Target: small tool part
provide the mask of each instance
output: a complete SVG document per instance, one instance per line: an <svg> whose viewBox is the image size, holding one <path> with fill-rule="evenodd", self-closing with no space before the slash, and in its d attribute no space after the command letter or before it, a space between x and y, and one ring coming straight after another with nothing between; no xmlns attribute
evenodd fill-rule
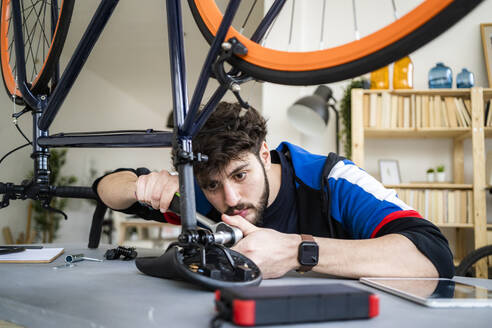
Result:
<svg viewBox="0 0 492 328"><path fill-rule="evenodd" d="M52 268L55 270L71 268L76 266L76 264L70 263L64 263L66 264L55 266Z"/></svg>
<svg viewBox="0 0 492 328"><path fill-rule="evenodd" d="M118 259L122 256L123 256L123 260L131 260L136 258L137 256L136 248L132 247L127 247L119 246L116 248L107 250L104 255L104 258L108 260L114 260Z"/></svg>
<svg viewBox="0 0 492 328"><path fill-rule="evenodd" d="M212 231L214 238L216 243L224 245L227 247L231 247L243 238L243 233L239 228L233 227L223 222L216 222L204 216L199 213L196 213L196 217L197 221ZM169 209L173 212L179 214L180 205L179 200L179 195L175 194L170 204Z"/></svg>
<svg viewBox="0 0 492 328"><path fill-rule="evenodd" d="M102 262L103 262L103 260L94 258L91 258L85 257L83 253L79 253L81 254L77 254L67 255L65 258L65 262L68 263L73 263L85 260L89 261Z"/></svg>

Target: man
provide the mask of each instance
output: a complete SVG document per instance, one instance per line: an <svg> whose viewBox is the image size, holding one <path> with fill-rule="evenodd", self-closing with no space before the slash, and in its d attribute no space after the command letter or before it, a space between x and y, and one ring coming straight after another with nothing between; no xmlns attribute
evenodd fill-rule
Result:
<svg viewBox="0 0 492 328"><path fill-rule="evenodd" d="M349 161L332 153L328 157L315 155L289 143L282 143L276 150L270 151L265 140L267 132L265 121L255 109L244 110L237 104L220 103L201 131L193 140L193 151L208 155L209 161L195 164L197 210L214 219L223 221L242 230L244 238L232 248L247 256L259 266L264 278L280 277L292 269L312 270L323 273L356 278L363 276L426 277L452 277L454 273L451 253L447 242L440 230L399 199L393 190L385 189L378 181ZM171 217L165 213L174 194L178 189L178 177L166 171L149 173L146 169L133 170L122 169L97 180L93 185L102 201L111 208L138 215L144 218L170 221ZM313 239L319 250L319 258L303 258L313 256L305 246ZM140 203L151 205L154 211Z"/></svg>

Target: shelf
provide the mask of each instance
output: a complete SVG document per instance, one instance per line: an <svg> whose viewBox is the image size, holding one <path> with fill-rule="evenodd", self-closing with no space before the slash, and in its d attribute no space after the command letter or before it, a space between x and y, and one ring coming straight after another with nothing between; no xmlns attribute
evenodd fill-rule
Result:
<svg viewBox="0 0 492 328"><path fill-rule="evenodd" d="M364 127L364 136L368 138L450 138L457 137L464 138L471 135L471 129L469 128L417 128L419 129L411 128L385 129L377 128L372 128ZM488 129L491 137L492 137L492 128L486 128L486 132Z"/></svg>
<svg viewBox="0 0 492 328"><path fill-rule="evenodd" d="M449 173L453 181L464 182L465 170L465 145L464 141L470 138L473 179L473 184L436 183L416 182L385 186L389 188L397 189L403 198L410 197L414 190L412 204L417 203L417 207L425 208L419 201L415 203L415 191L420 197L424 190L429 192L438 199L432 199L435 206L430 207L432 213L431 217L440 218L446 216L444 210L439 216L433 211L447 192L447 197L459 195L460 201L464 201L463 194L466 194L466 203L474 206L466 208L466 216L473 218L473 223L443 223L448 221L440 220L433 223L445 230L457 230L456 237L456 255L461 256L469 252L466 240L469 231L473 233L474 250L490 243L487 239L487 233L491 234L492 222L487 224L486 198L486 190L492 191L491 186L485 190L485 143L484 138L492 138L492 126L481 126L485 108L484 103L492 99L492 88L475 87L470 89L393 90L368 90L356 89L352 90L351 114L352 120L352 161L364 169L364 157L365 139L393 140L398 139L447 139L452 141L452 169ZM427 126L439 115L429 116L437 102L443 103L437 97L441 99L448 97L454 97L469 100L469 113L471 117L470 125L475 127L444 127L423 128L419 126ZM486 277L487 269L481 262L477 267L477 273L479 277ZM461 101L456 112L458 124L462 124ZM419 104L418 99L424 100L428 97L433 99L434 103L429 102L429 106ZM394 128L395 125L403 126L402 120L404 118L407 128ZM422 120L422 114L425 109L428 120ZM471 222L457 219L450 222ZM455 126L453 114L452 121L447 124ZM388 106L391 120L388 125ZM396 107L396 125L394 121L395 106ZM460 219L463 213L460 205ZM446 104L448 118L450 113ZM418 125L416 116L420 117Z"/></svg>
<svg viewBox="0 0 492 328"><path fill-rule="evenodd" d="M429 183L421 182L419 183L410 183L394 185L385 185L386 188L390 188L393 189L397 188L402 189L451 189L468 190L472 190L474 185L470 184L465 184L443 183Z"/></svg>
<svg viewBox="0 0 492 328"><path fill-rule="evenodd" d="M410 89L394 90L385 89L383 90L364 90L364 94L388 92L391 94L404 96L409 95L407 96L414 95L440 95L444 97L453 97L451 96L470 98L470 93L471 89L439 89L417 90ZM483 92L484 100L492 99L492 88L482 88Z"/></svg>
<svg viewBox="0 0 492 328"><path fill-rule="evenodd" d="M444 97L450 96L461 97L470 97L470 89L435 89L421 90L405 89L397 90L381 89L379 90L364 90L364 94L388 92L391 94L403 96L420 95L440 95ZM492 89L483 89L485 94L486 90L492 92Z"/></svg>

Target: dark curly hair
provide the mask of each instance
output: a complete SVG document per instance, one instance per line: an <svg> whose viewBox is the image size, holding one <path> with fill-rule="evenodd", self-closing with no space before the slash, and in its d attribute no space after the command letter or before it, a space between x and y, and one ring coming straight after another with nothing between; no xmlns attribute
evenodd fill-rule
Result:
<svg viewBox="0 0 492 328"><path fill-rule="evenodd" d="M200 131L193 139L193 152L208 155L208 162L202 162L194 163L194 172L199 182L203 182L206 177L217 174L223 171L230 161L241 159L248 152L252 153L257 156L267 133L266 121L257 110L251 107L247 110L242 108L239 103L233 103L221 102L210 116Z"/></svg>

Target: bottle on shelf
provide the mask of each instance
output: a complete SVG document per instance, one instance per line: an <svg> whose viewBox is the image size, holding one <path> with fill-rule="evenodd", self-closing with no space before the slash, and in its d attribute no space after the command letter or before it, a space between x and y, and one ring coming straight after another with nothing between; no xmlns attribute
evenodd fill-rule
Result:
<svg viewBox="0 0 492 328"><path fill-rule="evenodd" d="M457 88L470 88L474 86L474 74L466 69L464 67L460 73L458 73L456 80Z"/></svg>
<svg viewBox="0 0 492 328"><path fill-rule="evenodd" d="M452 70L441 62L438 63L429 71L428 78L428 84L429 88L433 89L444 88L451 88L453 80Z"/></svg>
<svg viewBox="0 0 492 328"><path fill-rule="evenodd" d="M389 66L385 66L370 73L370 79L371 89L389 89Z"/></svg>
<svg viewBox="0 0 492 328"><path fill-rule="evenodd" d="M393 89L413 89L413 65L412 61L409 56L405 56L394 63L393 74Z"/></svg>

